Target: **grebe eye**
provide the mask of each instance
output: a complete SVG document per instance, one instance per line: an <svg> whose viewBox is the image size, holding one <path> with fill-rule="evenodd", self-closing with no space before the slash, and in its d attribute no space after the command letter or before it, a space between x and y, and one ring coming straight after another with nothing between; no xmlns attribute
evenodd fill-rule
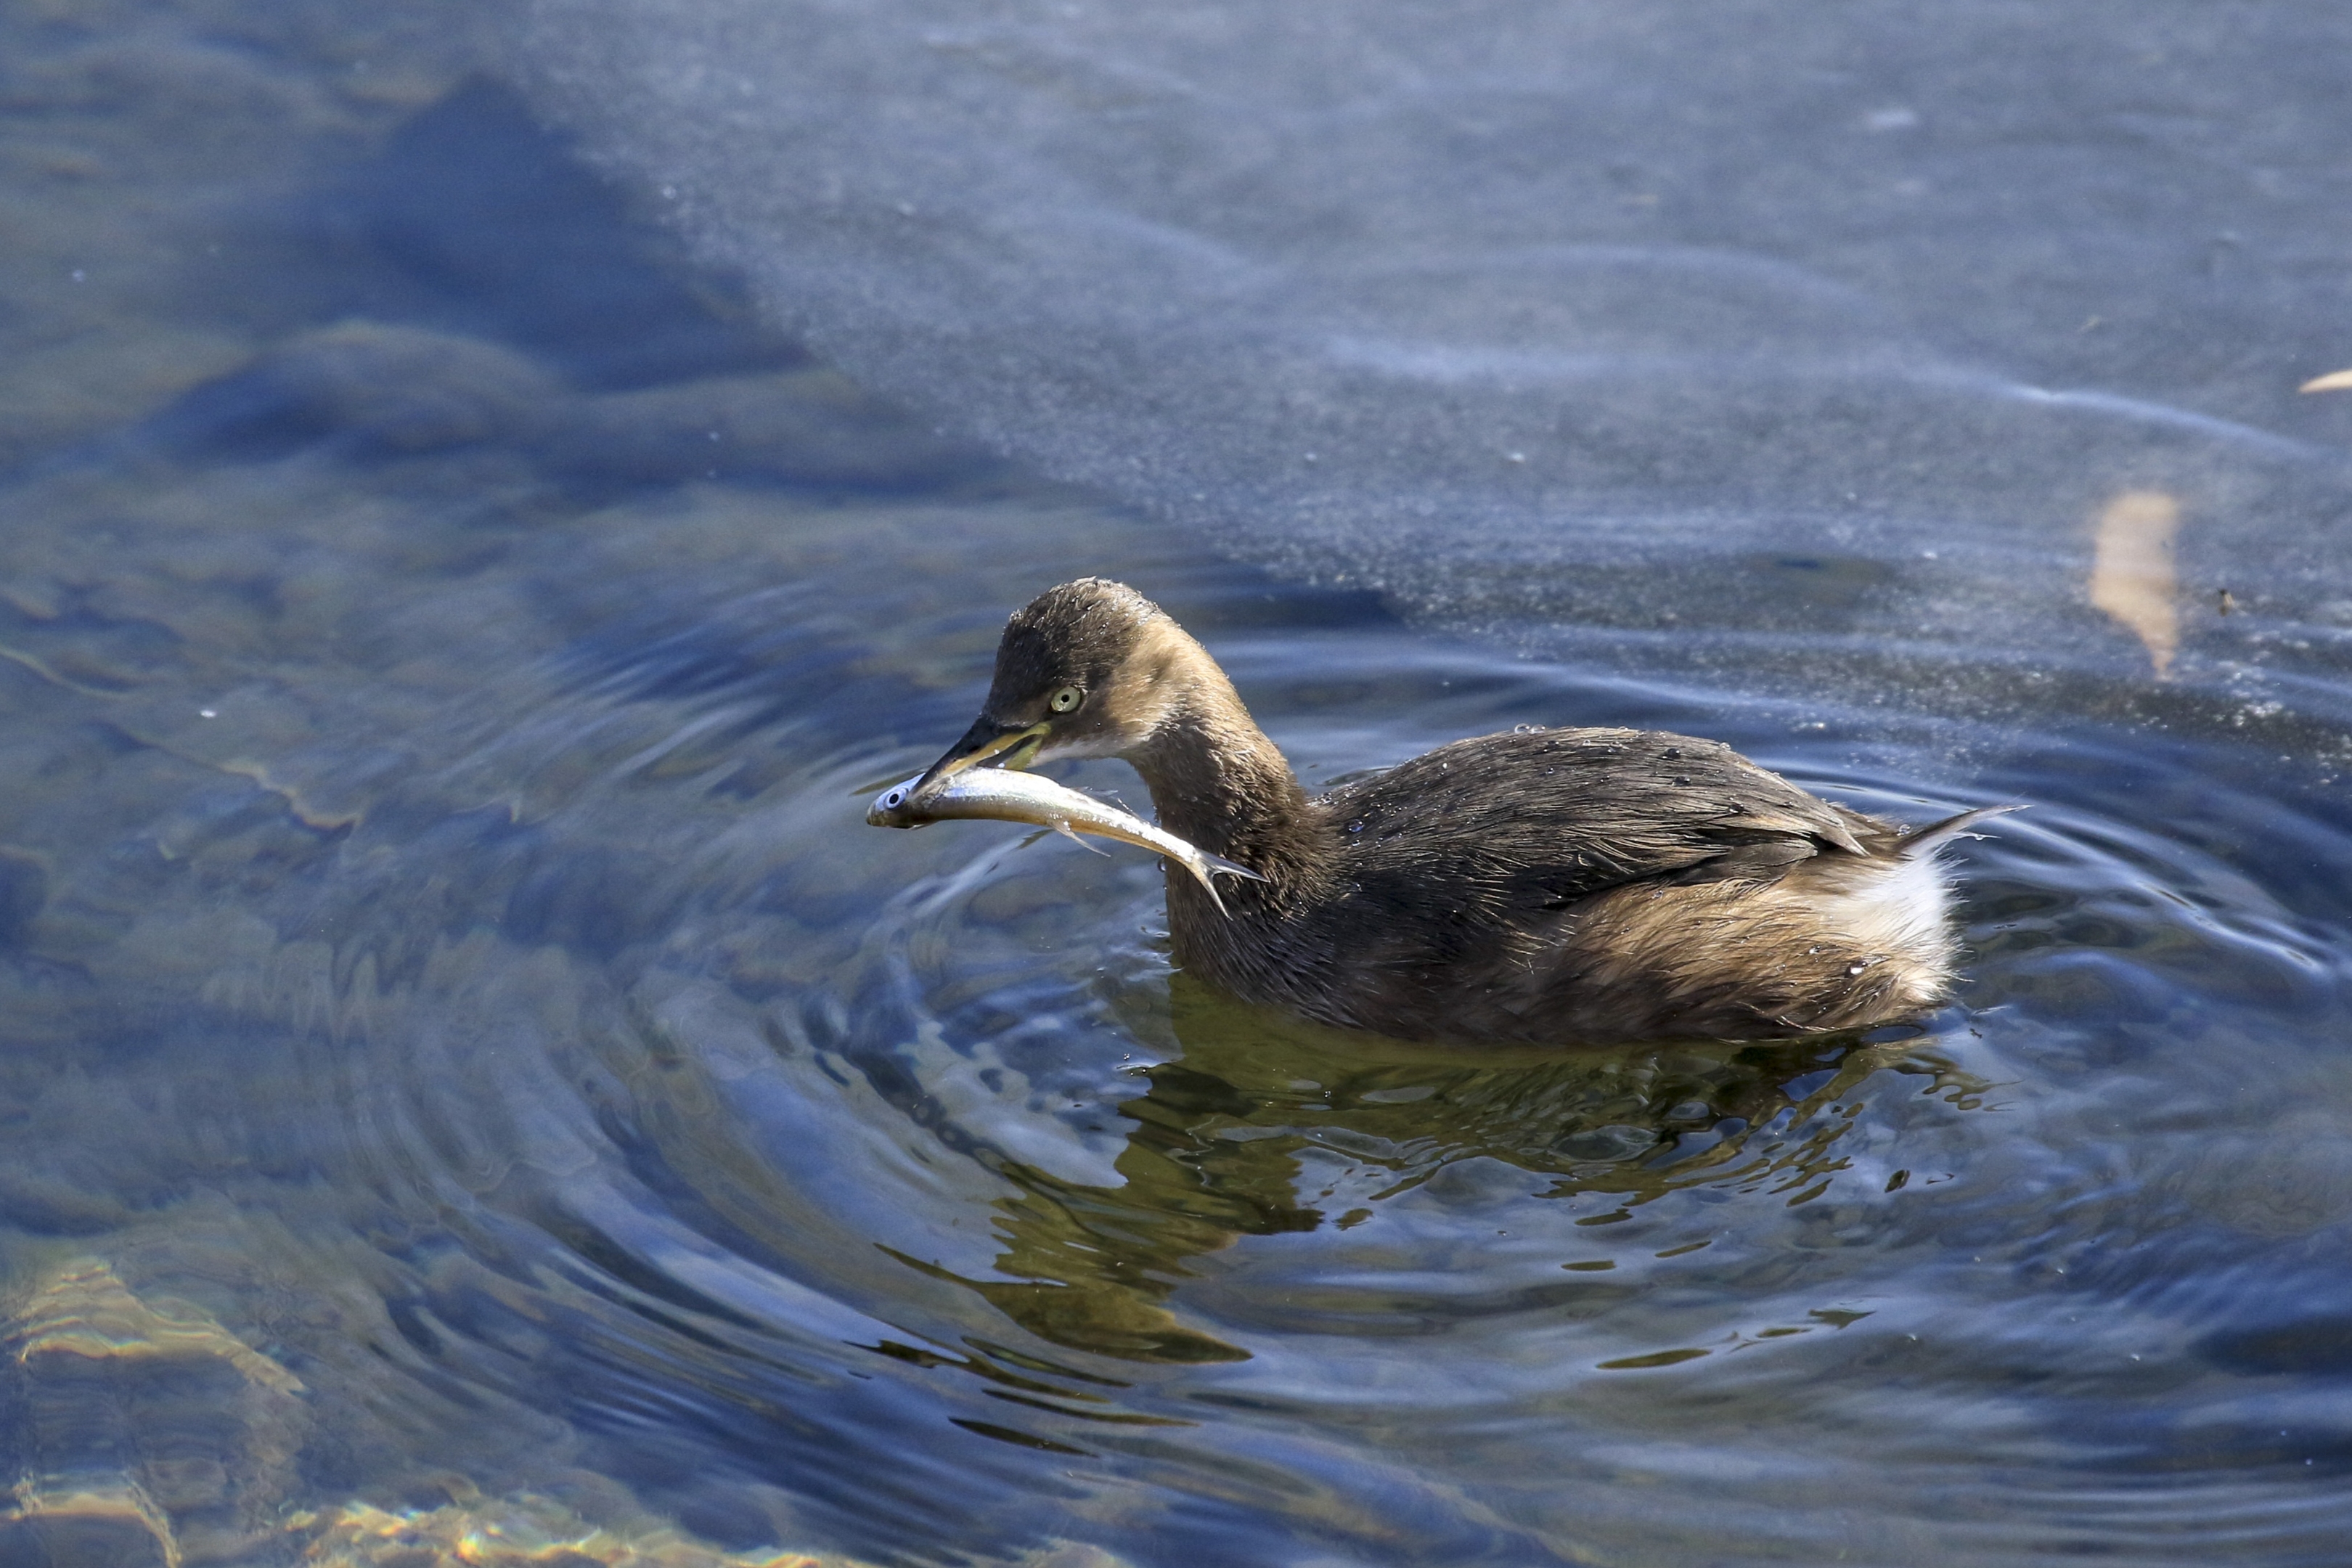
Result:
<svg viewBox="0 0 2352 1568"><path fill-rule="evenodd" d="M1049 700L1048 707L1055 714L1065 714L1076 710L1083 700L1083 693L1076 686L1066 686L1055 691Z"/></svg>

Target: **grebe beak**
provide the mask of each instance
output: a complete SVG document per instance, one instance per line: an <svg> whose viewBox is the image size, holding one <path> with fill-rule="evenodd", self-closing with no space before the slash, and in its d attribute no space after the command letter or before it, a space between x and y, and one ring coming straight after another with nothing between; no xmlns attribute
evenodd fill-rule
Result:
<svg viewBox="0 0 2352 1568"><path fill-rule="evenodd" d="M1052 729L1049 723L1041 721L1024 727L1006 725L983 716L968 730L964 736L928 770L916 786L918 793L940 780L996 758L995 765L1021 771L1033 762Z"/></svg>

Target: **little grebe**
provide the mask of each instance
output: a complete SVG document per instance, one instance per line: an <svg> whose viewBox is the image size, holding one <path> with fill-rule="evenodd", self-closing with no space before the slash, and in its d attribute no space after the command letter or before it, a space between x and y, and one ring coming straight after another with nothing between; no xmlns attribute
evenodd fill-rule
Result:
<svg viewBox="0 0 2352 1568"><path fill-rule="evenodd" d="M1447 744L1374 776L1310 799L1209 654L1153 604L1125 584L1088 578L1050 589L1011 617L982 716L922 779L924 784L979 763L1022 768L1050 758L1122 757L1141 773L1164 828L1264 878L1227 883L1223 911L1192 878L1170 871L1166 898L1175 955L1184 968L1241 996L1339 1026L1426 1039L1601 1043L1678 1035L1755 1038L1867 1027L1912 1016L1942 998L1957 955L1935 847L1990 811L1970 811L1913 832L1819 799L1717 742L1663 732L1580 728L1496 734Z"/></svg>

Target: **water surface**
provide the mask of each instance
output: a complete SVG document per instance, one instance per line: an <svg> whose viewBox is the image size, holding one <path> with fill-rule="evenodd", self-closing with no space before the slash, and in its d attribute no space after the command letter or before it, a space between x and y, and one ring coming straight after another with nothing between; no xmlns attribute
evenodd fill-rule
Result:
<svg viewBox="0 0 2352 1568"><path fill-rule="evenodd" d="M766 321L760 291L659 226L659 189L605 183L537 118L461 19L131 10L7 23L11 230L50 237L8 264L13 426L0 647L10 790L0 807L1 1248L15 1336L3 1447L23 1480L5 1551L114 1562L452 1562L577 1548L593 1560L1304 1563L2328 1562L2348 1520L2347 914L2345 484L2322 409L2263 425L2218 376L2173 403L2231 430L1955 392L1947 466L1867 517L1765 483L1751 508L1667 468L1548 474L1541 504L1471 488L1468 523L1384 520L1352 574L1324 491L1277 487L1208 426L1197 518L1149 486L1076 485L1049 441L985 443L993 411L880 396L835 368L857 316L815 321L826 355ZM970 721L1003 616L1043 584L1087 572L1136 582L1206 642L1311 785L1513 724L1633 723L1717 736L1835 798L1914 822L1979 802L2032 803L1958 852L1969 979L1950 1007L1864 1039L1563 1051L1444 1049L1323 1032L1239 1005L1171 969L1156 863L992 824L866 831L866 796L929 760ZM2130 586L2100 532L2163 518L2173 580ZM2080 449L2074 489L2028 506L2029 479ZM1093 763L1065 776L1143 805L1131 773ZM1265 547L1236 542L1237 496L1268 500Z"/></svg>

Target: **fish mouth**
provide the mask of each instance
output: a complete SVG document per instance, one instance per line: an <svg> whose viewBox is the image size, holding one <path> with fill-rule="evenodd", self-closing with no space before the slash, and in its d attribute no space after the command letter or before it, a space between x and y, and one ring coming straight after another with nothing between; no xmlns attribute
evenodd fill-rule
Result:
<svg viewBox="0 0 2352 1568"><path fill-rule="evenodd" d="M867 826L906 828L926 826L928 820L909 814L908 804L918 790L920 778L908 778L888 788L874 799L865 816Z"/></svg>
<svg viewBox="0 0 2352 1568"><path fill-rule="evenodd" d="M942 780L983 763L1021 772L1034 763L1052 728L1045 721L1024 726L1001 722L983 716L921 776L913 788L917 795Z"/></svg>

